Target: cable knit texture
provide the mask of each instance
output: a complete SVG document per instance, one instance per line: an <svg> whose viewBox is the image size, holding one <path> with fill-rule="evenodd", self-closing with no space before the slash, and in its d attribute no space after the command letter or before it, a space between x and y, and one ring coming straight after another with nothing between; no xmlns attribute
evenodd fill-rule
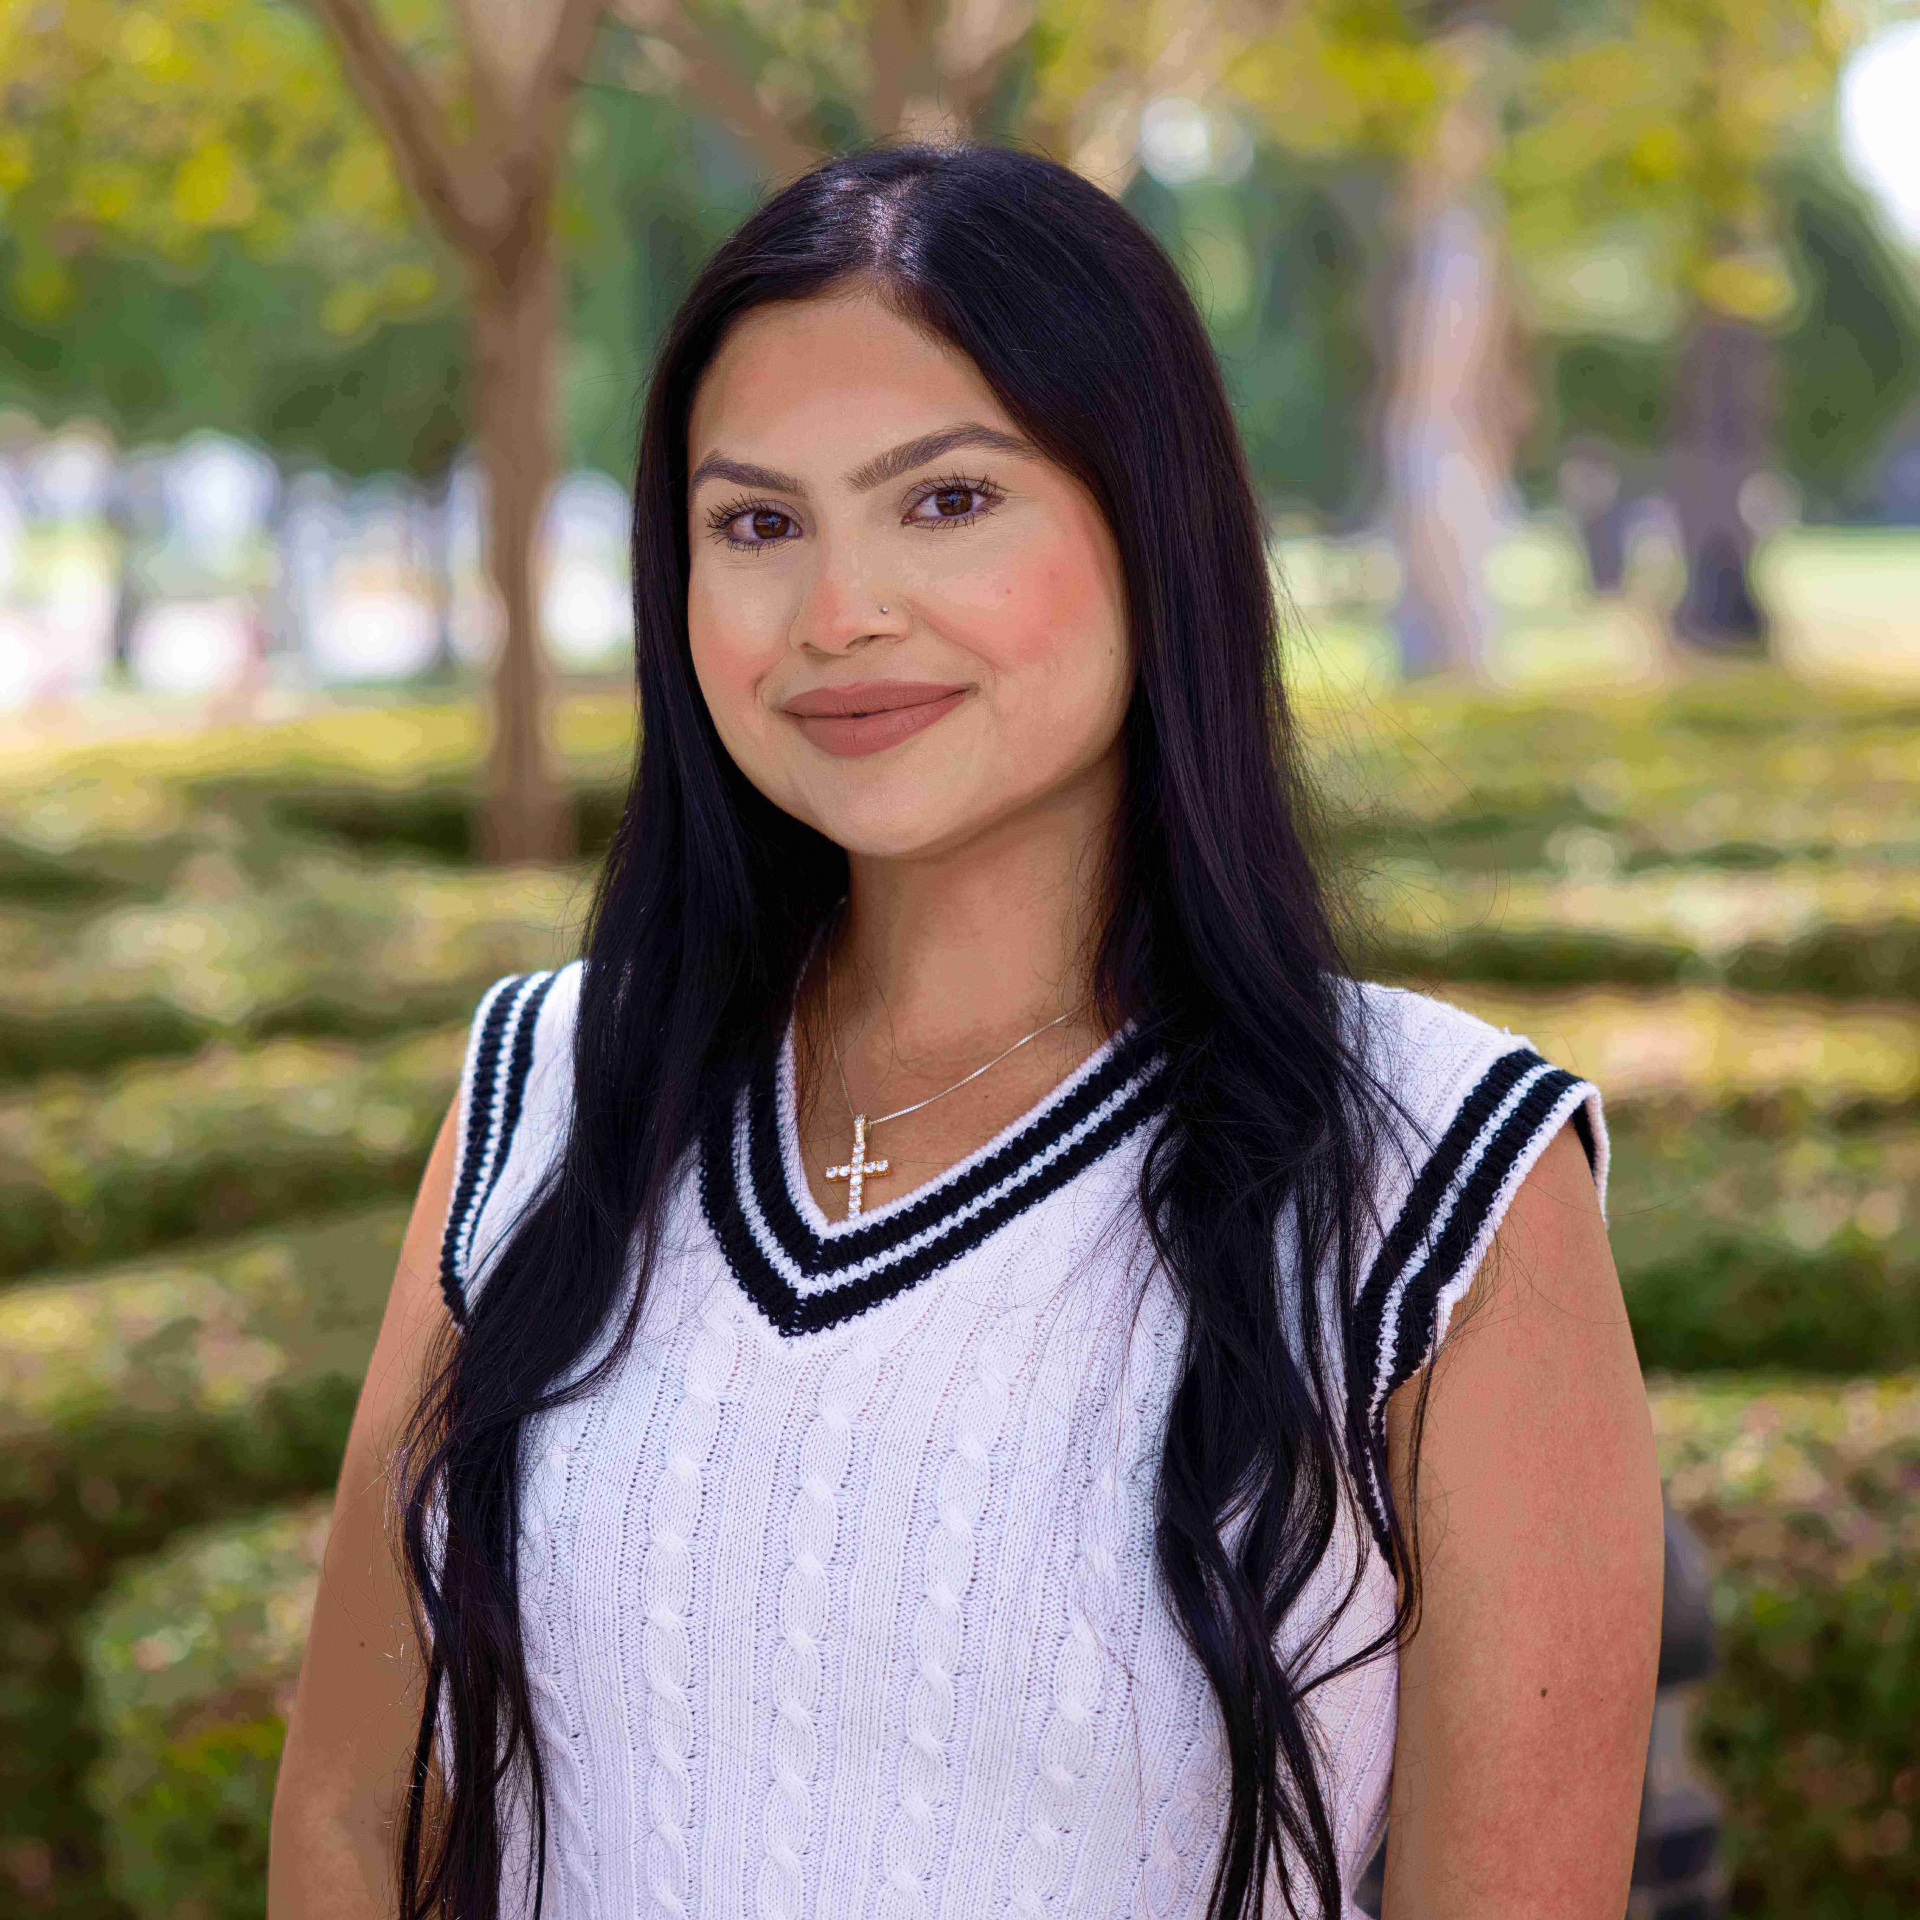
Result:
<svg viewBox="0 0 1920 1920"><path fill-rule="evenodd" d="M527 1428L522 1588L528 1661L549 1796L544 1911L558 1920L697 1915L698 1920L1198 1919L1220 1842L1225 1760L1211 1695L1159 1593L1151 1525L1158 1447L1181 1350L1182 1313L1153 1264L1136 1206L1140 1157L1158 1111L1155 1065L1120 1035L1027 1116L929 1187L830 1222L810 1197L798 1156L791 1049L743 1097L732 1128L701 1144L672 1203L637 1342L603 1385ZM1573 1117L1604 1191L1606 1141L1596 1094L1513 1037L1421 996L1367 988L1355 1002L1369 1056L1411 1123L1378 1172L1378 1229L1360 1281L1361 1352L1341 1391L1376 1436L1391 1392L1433 1353L1510 1198L1550 1136ZM463 1311L565 1136L579 966L498 986L475 1015L442 1276ZM1397 1679L1388 1655L1311 1694L1344 1882L1352 1886L1379 1837L1393 1749ZM1362 1470L1334 1545L1281 1635L1279 1653L1306 1678L1377 1636L1392 1614L1382 1488ZM514 1872L502 1911L530 1912L532 1874ZM510 1808L516 1868L531 1867L522 1812Z"/></svg>

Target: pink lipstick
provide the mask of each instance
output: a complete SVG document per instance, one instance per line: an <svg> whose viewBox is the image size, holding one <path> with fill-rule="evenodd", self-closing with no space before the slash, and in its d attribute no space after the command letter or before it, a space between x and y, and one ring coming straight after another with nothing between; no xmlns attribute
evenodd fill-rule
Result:
<svg viewBox="0 0 1920 1920"><path fill-rule="evenodd" d="M837 757L856 757L882 751L929 727L953 710L971 689L964 685L894 681L873 681L840 688L823 688L801 693L783 703L781 711L794 720L807 740Z"/></svg>

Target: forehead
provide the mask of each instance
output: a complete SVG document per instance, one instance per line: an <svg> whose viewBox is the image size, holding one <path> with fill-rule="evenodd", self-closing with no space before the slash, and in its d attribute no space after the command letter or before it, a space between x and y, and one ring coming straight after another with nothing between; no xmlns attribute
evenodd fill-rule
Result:
<svg viewBox="0 0 1920 1920"><path fill-rule="evenodd" d="M747 315L729 334L698 386L689 423L689 467L714 451L801 471L829 467L838 472L875 450L964 419L1016 431L972 360L909 323L873 295L855 293L764 306Z"/></svg>

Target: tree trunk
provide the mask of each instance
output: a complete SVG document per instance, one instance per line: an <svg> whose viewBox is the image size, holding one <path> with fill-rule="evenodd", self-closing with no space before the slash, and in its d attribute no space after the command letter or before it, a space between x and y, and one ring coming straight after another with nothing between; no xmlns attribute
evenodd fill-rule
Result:
<svg viewBox="0 0 1920 1920"><path fill-rule="evenodd" d="M1772 413L1772 344L1755 326L1726 316L1703 314L1696 322L1679 358L1674 395L1670 488L1688 568L1686 591L1673 616L1676 634L1694 646L1717 652L1758 653L1765 650L1766 624L1749 579L1755 534L1742 511L1741 494L1747 482L1767 465Z"/></svg>
<svg viewBox="0 0 1920 1920"><path fill-rule="evenodd" d="M538 230L506 260L482 262L474 276L474 400L478 454L485 481L487 572L497 597L501 646L491 678L492 726L481 837L484 856L495 863L560 860L572 851L572 815L546 730L552 674L541 642L538 614L538 543L556 468L554 421L559 275L550 236Z"/></svg>
<svg viewBox="0 0 1920 1920"><path fill-rule="evenodd" d="M1389 409L1385 463L1393 528L1403 571L1401 596L1394 617L1404 668L1410 676L1446 670L1481 673L1491 638L1494 614L1483 576L1504 508L1506 473L1493 457L1478 416L1495 293L1490 249L1476 211L1459 205L1440 210L1415 237L1398 341L1398 393Z"/></svg>
<svg viewBox="0 0 1920 1920"><path fill-rule="evenodd" d="M1476 41L1461 37L1461 64L1470 76L1444 116L1431 152L1410 162L1403 199L1405 262L1394 327L1394 363L1384 425L1383 461L1389 518L1403 570L1401 599L1393 617L1405 669L1411 676L1444 670L1482 673L1494 625L1485 579L1485 563L1506 512L1513 441L1506 413L1507 315L1502 248L1486 179L1498 134L1481 72L1486 60Z"/></svg>

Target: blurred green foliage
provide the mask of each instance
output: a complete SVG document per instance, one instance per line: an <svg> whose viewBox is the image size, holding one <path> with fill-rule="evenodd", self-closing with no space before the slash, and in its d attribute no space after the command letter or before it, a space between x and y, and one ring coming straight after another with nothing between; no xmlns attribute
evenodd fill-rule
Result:
<svg viewBox="0 0 1920 1920"><path fill-rule="evenodd" d="M1339 520L1356 519L1367 505L1375 462L1361 420L1372 401L1378 375L1366 304L1372 267L1367 242L1338 180L1267 149L1257 154L1244 180L1169 188L1143 172L1128 186L1124 201L1159 237L1182 268L1214 338L1256 482L1271 500L1294 511L1310 509Z"/></svg>
<svg viewBox="0 0 1920 1920"><path fill-rule="evenodd" d="M1871 512L1876 460L1920 386L1920 292L1911 266L1888 239L1877 213L1858 188L1829 166L1804 161L1783 171L1781 226L1797 297L1777 325L1780 349L1775 448L1782 467L1804 490L1807 512L1821 519ZM1610 443L1642 485L1657 482L1656 460L1665 442L1677 362L1675 338L1660 333L1549 331L1542 336L1541 417L1537 422L1529 469L1536 490L1550 490L1552 465L1570 440L1582 438Z"/></svg>
<svg viewBox="0 0 1920 1920"><path fill-rule="evenodd" d="M0 1106L0 1278L94 1259L121 1258L203 1235L224 1233L407 1189L414 1183L453 1091L466 1029L454 1027L363 1052L316 1042L274 1041L244 1052L211 1050L182 1065L135 1064L101 1085L55 1077Z"/></svg>
<svg viewBox="0 0 1920 1920"><path fill-rule="evenodd" d="M1823 1387L1724 1378L1658 1384L1651 1398L1670 1498L1699 1531L1716 1563L1715 1605L1723 1662L1707 1688L1698 1736L1728 1802L1728 1855L1735 1912L1817 1920L1899 1920L1920 1906L1920 1760L1912 1740L1920 1705L1920 1379L1909 1375Z"/></svg>
<svg viewBox="0 0 1920 1920"><path fill-rule="evenodd" d="M0 16L0 34L21 33L14 138L0 166L0 395L50 420L87 412L134 439L215 426L347 473L442 474L469 427L467 347L458 271L409 216L384 153L337 82L321 39L297 8L243 31L207 0L176 0L119 50L120 10L92 1L64 12L61 47ZM1678 110L1707 43L1660 0L1519 26L1509 48L1514 100L1511 242L1543 292L1534 322L1540 407L1526 472L1542 488L1570 437L1597 436L1643 456L1662 443L1679 321L1561 299L1551 289L1623 278L1657 306L1695 271L1780 282L1780 456L1822 513L1860 507L1876 455L1920 378L1920 300L1869 207L1808 134L1806 92L1834 57L1832 8L1782 0L1719 27L1740 62L1773 61L1772 80L1714 108L1724 154ZM1375 485L1373 441L1388 348L1379 324L1394 223L1381 157L1418 138L1450 85L1454 54L1408 9L1384 8L1363 19L1314 8L1243 54L1230 90L1254 124L1247 162L1171 187L1134 170L1125 196L1187 269L1226 367L1257 479L1273 501L1346 519L1365 510ZM637 91L617 34L574 106L559 230L568 286L562 401L568 458L622 474L630 464L642 368L700 260L756 199L758 166L690 102L650 79ZM1010 73L990 124L1051 141L1082 63L1069 39L1116 33L1061 5ZM805 118L846 138L844 53L823 10L807 49L767 46L769 59L819 65ZM393 24L430 74L451 58L431 7L403 6ZM1729 192L1760 241L1686 264ZM265 117L288 123L250 152L218 133ZM140 143L124 137L128 86L151 120ZM1594 132L1593 86L1631 105ZM113 82L81 56L118 48Z"/></svg>
<svg viewBox="0 0 1920 1920"><path fill-rule="evenodd" d="M200 1243L169 1261L0 1293L0 1702L0 1857L26 1910L92 1920L125 1912L101 1879L102 1828L82 1786L101 1739L85 1712L79 1622L127 1563L158 1550L183 1529L331 1486L399 1245L405 1209L394 1205L230 1243Z"/></svg>
<svg viewBox="0 0 1920 1920"><path fill-rule="evenodd" d="M1806 490L1814 510L1825 515L1858 510L1871 485L1873 460L1920 387L1920 286L1910 264L1890 246L1880 215L1854 186L1823 170L1802 166L1791 172L1785 225L1802 296L1782 340L1779 446L1785 467Z"/></svg>
<svg viewBox="0 0 1920 1920"><path fill-rule="evenodd" d="M92 1698L107 1752L87 1785L108 1837L107 1883L139 1915L179 1914L184 1904L209 1920L250 1920L259 1913L273 1784L324 1549L330 1503L323 1502L186 1537L123 1578L89 1625L87 1655Z"/></svg>
<svg viewBox="0 0 1920 1920"><path fill-rule="evenodd" d="M128 441L169 440L210 428L257 440L292 465L316 461L348 476L400 471L428 481L444 474L469 434L468 341L457 270L385 200L387 163L360 128L358 110L336 94L326 136L343 146L336 170L369 198L350 245L329 244L329 213L309 209L304 230L290 214L275 238L214 223L162 246L135 209L93 226L92 244L60 257L49 281L41 211L6 205L7 167L0 170L0 404L18 404L50 423L79 413L102 420ZM596 85L581 93L570 134L571 169L560 221L568 306L562 401L568 460L623 475L630 466L638 410L636 376L702 257L753 203L755 180L726 140L670 96ZM220 93L209 72L180 67L169 82L184 107ZM282 82L300 94L301 74L290 71Z"/></svg>

